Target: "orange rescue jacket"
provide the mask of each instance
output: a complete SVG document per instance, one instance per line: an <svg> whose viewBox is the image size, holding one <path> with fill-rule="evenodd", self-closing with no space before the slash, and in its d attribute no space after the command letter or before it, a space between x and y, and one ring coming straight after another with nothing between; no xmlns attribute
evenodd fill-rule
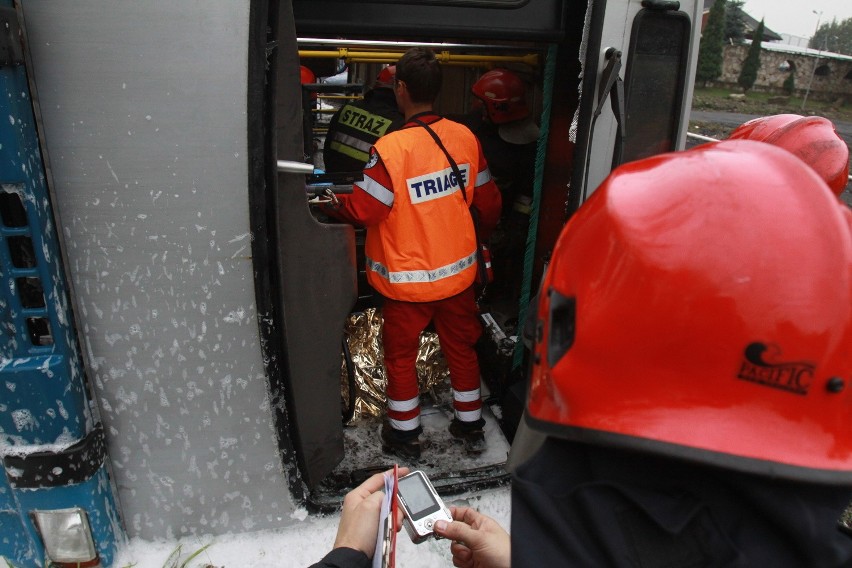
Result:
<svg viewBox="0 0 852 568"><path fill-rule="evenodd" d="M464 181L467 203L464 199L447 158L423 127L410 127L390 133L376 141L375 148L391 177L394 200L389 216L380 223L368 228L365 249L368 281L381 295L403 301L423 302L448 298L470 287L475 279L476 241L469 207L474 197L479 161L478 145L474 135L465 126L443 119L430 124L456 162Z"/></svg>

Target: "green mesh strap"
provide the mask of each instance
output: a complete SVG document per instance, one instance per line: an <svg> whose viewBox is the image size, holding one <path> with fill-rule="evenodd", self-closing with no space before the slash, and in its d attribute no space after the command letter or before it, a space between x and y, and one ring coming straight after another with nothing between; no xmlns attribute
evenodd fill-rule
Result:
<svg viewBox="0 0 852 568"><path fill-rule="evenodd" d="M555 45L550 45L546 57L543 90L543 105L540 124L540 134L537 146L535 166L535 177L529 224L524 257L524 270L519 303L518 334L519 340L515 347L513 363L514 370L523 362L523 341L520 339L530 300L532 277L542 186L543 175L549 132L552 104L552 95L555 73L557 49Z"/></svg>

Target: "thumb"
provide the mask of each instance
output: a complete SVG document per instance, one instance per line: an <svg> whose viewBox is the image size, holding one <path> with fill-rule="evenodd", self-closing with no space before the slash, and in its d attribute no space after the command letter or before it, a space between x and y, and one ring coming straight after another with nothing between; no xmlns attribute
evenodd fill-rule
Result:
<svg viewBox="0 0 852 568"><path fill-rule="evenodd" d="M448 523L445 521L436 521L434 530L439 536L463 543L469 548L480 540L480 536L478 532L463 522L459 521L455 521Z"/></svg>

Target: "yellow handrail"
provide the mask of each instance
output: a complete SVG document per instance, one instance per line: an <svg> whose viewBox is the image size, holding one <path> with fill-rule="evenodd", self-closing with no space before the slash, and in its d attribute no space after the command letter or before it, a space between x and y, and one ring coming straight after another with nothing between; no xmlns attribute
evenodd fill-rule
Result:
<svg viewBox="0 0 852 568"><path fill-rule="evenodd" d="M306 58L328 58L343 59L349 62L389 63L395 62L403 55L403 51L357 51L346 48L338 48L330 50L299 50L299 56ZM540 65L540 55L535 53L520 55L487 55L465 54L454 54L447 51L436 52L436 59L441 63L453 65L468 65L502 63L511 62L522 63L536 67Z"/></svg>

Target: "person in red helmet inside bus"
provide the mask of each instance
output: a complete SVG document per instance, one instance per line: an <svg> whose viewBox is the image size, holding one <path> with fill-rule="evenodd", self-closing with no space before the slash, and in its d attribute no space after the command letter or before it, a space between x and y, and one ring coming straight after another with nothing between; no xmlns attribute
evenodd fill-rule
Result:
<svg viewBox="0 0 852 568"><path fill-rule="evenodd" d="M472 86L474 105L468 115L449 117L469 127L480 141L494 178L501 192L503 204L500 225L491 240L492 262L494 269L494 281L489 295L494 297L503 293L513 298L519 295L523 271L517 269L517 260L522 257L526 241L534 186L536 153L539 129L532 117L527 100L527 86L517 73L506 69L493 69L483 74Z"/></svg>
<svg viewBox="0 0 852 568"><path fill-rule="evenodd" d="M566 224L557 242L539 294L526 416L512 446L512 537L469 508L455 514L455 523L436 523L436 533L450 540L455 566L610 566L839 567L852 565L852 540L841 518L852 497L852 235L848 212L813 170L780 148L749 140L728 140L628 163L615 170Z"/></svg>
<svg viewBox="0 0 852 568"><path fill-rule="evenodd" d="M532 117L527 102L527 86L517 74L505 69L495 69L485 73L473 84L471 91L477 102L472 111L462 120L480 139L487 159L495 163L495 180L503 195L504 212L515 209L527 214L533 186L536 144L539 136L539 129Z"/></svg>
<svg viewBox="0 0 852 568"><path fill-rule="evenodd" d="M738 127L731 132L728 139L746 139L762 141L781 147L791 152L813 168L828 185L835 195L840 196L848 184L849 168L849 149L846 143L837 133L833 123L824 117L814 116L808 117L792 114L780 114L751 120Z"/></svg>
<svg viewBox="0 0 852 568"><path fill-rule="evenodd" d="M397 105L393 90L396 65L385 66L379 73L373 85L365 94L363 99L348 102L335 113L330 121L324 145L323 156L325 171L334 173L339 172L360 172L368 160L370 149L378 138L401 127L404 122L404 118Z"/></svg>

